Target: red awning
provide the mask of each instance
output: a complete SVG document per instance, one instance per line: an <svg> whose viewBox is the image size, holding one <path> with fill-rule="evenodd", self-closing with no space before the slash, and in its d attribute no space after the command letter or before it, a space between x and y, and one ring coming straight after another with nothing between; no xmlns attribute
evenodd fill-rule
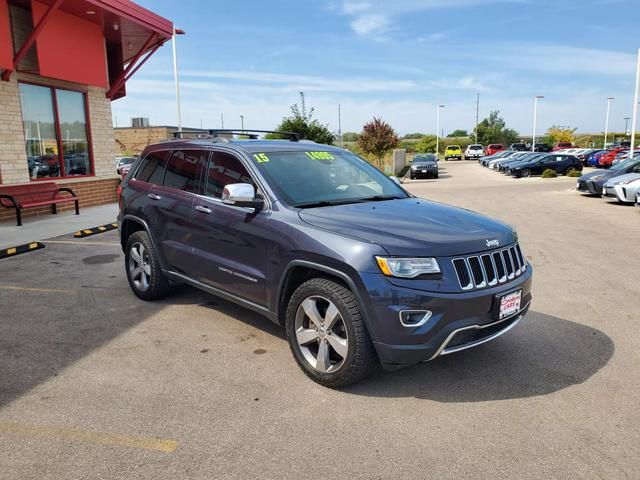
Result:
<svg viewBox="0 0 640 480"><path fill-rule="evenodd" d="M172 22L128 0L9 0L9 4L31 9L33 20L33 30L23 45L16 46L11 68L4 66L3 79L8 79L12 71L16 70L27 51L35 42L38 57L39 75L109 88L109 98L117 98L124 95L124 84L146 59L174 34ZM3 32L2 4L7 0L0 0L0 36ZM0 62L3 55L0 50Z"/></svg>

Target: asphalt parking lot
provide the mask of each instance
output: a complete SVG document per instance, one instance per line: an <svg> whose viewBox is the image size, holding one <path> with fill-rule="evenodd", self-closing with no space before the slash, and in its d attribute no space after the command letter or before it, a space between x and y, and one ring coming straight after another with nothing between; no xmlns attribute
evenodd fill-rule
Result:
<svg viewBox="0 0 640 480"><path fill-rule="evenodd" d="M367 478L577 478L636 479L640 470L640 422L638 368L640 361L639 209L581 196L574 191L575 179L511 179L482 168L475 162L442 162L440 180L413 180L405 185L417 195L479 211L504 220L518 228L523 249L535 269L533 307L524 321L506 336L481 347L393 373L380 372L364 382L337 392L314 384L299 370L279 329L261 316L190 288L180 287L169 299L156 303L143 303L131 293L124 274L123 259L115 231L78 240L69 235L46 242L46 249L0 261L0 477L9 479L86 478Z"/></svg>

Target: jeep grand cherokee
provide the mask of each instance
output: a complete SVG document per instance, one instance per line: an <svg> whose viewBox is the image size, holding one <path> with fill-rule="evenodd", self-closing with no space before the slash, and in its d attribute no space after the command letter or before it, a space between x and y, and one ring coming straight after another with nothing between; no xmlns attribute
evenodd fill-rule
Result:
<svg viewBox="0 0 640 480"><path fill-rule="evenodd" d="M284 327L294 358L306 375L322 385L336 387L362 380L378 363L390 370L473 347L506 333L522 319L531 302L532 272L512 227L472 212L415 197L366 161L347 150L303 141L287 140L180 139L147 147L121 185L119 222L127 276L133 292L144 301L165 297L175 284L185 283L257 311Z"/></svg>

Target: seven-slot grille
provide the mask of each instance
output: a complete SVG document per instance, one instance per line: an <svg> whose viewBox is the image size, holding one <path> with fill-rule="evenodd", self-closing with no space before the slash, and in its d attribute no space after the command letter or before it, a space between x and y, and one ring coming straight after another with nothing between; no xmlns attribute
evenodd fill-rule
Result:
<svg viewBox="0 0 640 480"><path fill-rule="evenodd" d="M469 256L462 258L457 258L453 260L453 265L457 275L460 285L463 290L469 290L490 287L508 282L521 275L527 269L527 264L518 243L513 246L483 254Z"/></svg>

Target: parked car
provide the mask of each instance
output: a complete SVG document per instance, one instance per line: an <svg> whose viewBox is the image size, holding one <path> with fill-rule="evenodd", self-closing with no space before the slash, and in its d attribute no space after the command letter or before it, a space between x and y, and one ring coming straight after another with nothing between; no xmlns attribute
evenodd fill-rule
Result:
<svg viewBox="0 0 640 480"><path fill-rule="evenodd" d="M601 156L608 152L606 151L608 150L599 150L588 156L587 161L588 166L594 167L598 167L599 165L600 160Z"/></svg>
<svg viewBox="0 0 640 480"><path fill-rule="evenodd" d="M509 148L510 150L519 151L526 151L530 150L530 147L525 143L512 143Z"/></svg>
<svg viewBox="0 0 640 480"><path fill-rule="evenodd" d="M410 179L425 178L433 178L437 179L439 174L437 159L434 154L423 154L419 155L416 155L411 163L410 172Z"/></svg>
<svg viewBox="0 0 640 480"><path fill-rule="evenodd" d="M116 167L116 170L117 174L122 175L122 171L123 167L132 165L138 159L135 157L123 157L118 160Z"/></svg>
<svg viewBox="0 0 640 480"><path fill-rule="evenodd" d="M614 198L623 203L630 203L632 204L636 202L636 195L640 190L640 173L631 173L609 179L603 186L602 196L608 198Z"/></svg>
<svg viewBox="0 0 640 480"><path fill-rule="evenodd" d="M489 144L487 147L486 152L486 156L491 156L503 150L505 150L505 146L502 144Z"/></svg>
<svg viewBox="0 0 640 480"><path fill-rule="evenodd" d="M500 158L492 160L488 163L488 167L493 170L497 170L501 164L514 159L520 158L524 155L526 155L531 152L510 151L510 154Z"/></svg>
<svg viewBox="0 0 640 480"><path fill-rule="evenodd" d="M482 157L479 159L479 163L484 166L487 167L489 163L493 160L506 157L514 153L509 150L502 150L492 155Z"/></svg>
<svg viewBox="0 0 640 480"><path fill-rule="evenodd" d="M531 302L532 273L513 227L470 211L417 198L354 153L335 147L294 140L290 141L240 140L215 141L182 139L149 146L121 184L119 229L127 278L134 295L146 301L167 297L175 284L185 283L260 313L284 328L294 358L304 373L319 384L334 388L361 380L379 363L391 370L480 345L509 331L523 318Z"/></svg>
<svg viewBox="0 0 640 480"><path fill-rule="evenodd" d="M573 148L573 146L572 142L559 142L553 147L553 151L557 151L560 150Z"/></svg>
<svg viewBox="0 0 640 480"><path fill-rule="evenodd" d="M625 161L614 166L607 170L601 169L582 175L578 180L576 190L581 193L600 196L602 193L603 186L608 180L630 173L640 173L640 159L634 158Z"/></svg>
<svg viewBox="0 0 640 480"><path fill-rule="evenodd" d="M626 149L620 148L614 148L607 151L606 153L599 157L599 168L607 168L612 166L614 160L617 154Z"/></svg>
<svg viewBox="0 0 640 480"><path fill-rule="evenodd" d="M583 167L582 163L576 156L554 153L519 163L508 170L511 176L518 177L528 177L534 175L541 175L545 170L550 169L555 171L559 174L563 175L567 174L570 170L582 171Z"/></svg>
<svg viewBox="0 0 640 480"><path fill-rule="evenodd" d="M552 152L552 147L547 144L543 143L536 143L535 145L534 152L548 153Z"/></svg>
<svg viewBox="0 0 640 480"><path fill-rule="evenodd" d="M446 161L450 159L456 159L460 160L462 157L462 151L459 145L450 145L446 147L445 152L445 161Z"/></svg>
<svg viewBox="0 0 640 480"><path fill-rule="evenodd" d="M464 157L466 160L475 159L479 159L484 156L484 147L480 144L472 144L467 147L464 153Z"/></svg>
<svg viewBox="0 0 640 480"><path fill-rule="evenodd" d="M519 163L532 161L532 160L544 157L546 154L544 153L530 152L523 152L519 155L516 155L510 158L503 162L496 163L496 170L508 174L511 167L518 165Z"/></svg>

